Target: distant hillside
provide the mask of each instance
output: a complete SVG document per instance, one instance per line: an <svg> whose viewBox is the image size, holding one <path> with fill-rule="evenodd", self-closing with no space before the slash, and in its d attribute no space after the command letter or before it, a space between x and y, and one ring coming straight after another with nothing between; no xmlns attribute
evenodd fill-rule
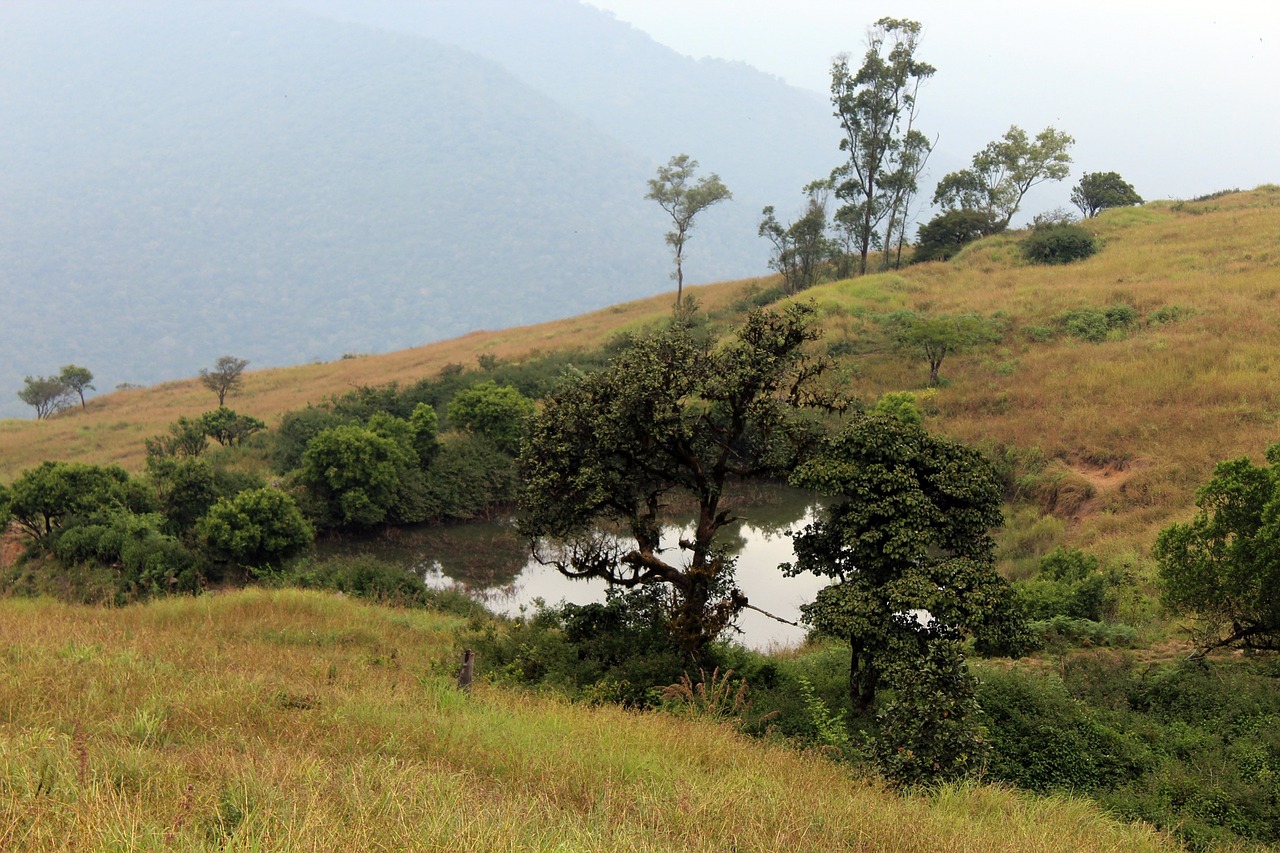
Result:
<svg viewBox="0 0 1280 853"><path fill-rule="evenodd" d="M665 162L672 154L686 152L720 175L737 196L736 214L750 221L753 237L761 206L775 203L781 211L799 205L801 186L828 173L840 160L838 127L826 96L797 88L745 64L681 56L607 12L570 0L289 0L295 6L329 16L456 45L502 65L525 82L656 162ZM831 57L813 56L815 67L824 67ZM849 48L856 51L862 42L852 33Z"/></svg>
<svg viewBox="0 0 1280 853"><path fill-rule="evenodd" d="M566 53L560 78L595 82L595 100L572 112L563 91L545 93L489 60L414 34L388 32L266 3L146 2L102 4L4 3L0 10L0 253L0 415L29 416L15 395L25 374L47 374L72 361L94 370L100 393L122 382L149 383L191 374L225 352L250 359L255 368L393 350L463 333L559 317L670 289L662 212L642 197L660 152L688 151L722 174L741 199L705 214L690 246L687 273L696 282L764 271L764 249L755 235L756 205L744 175L777 173L759 152L776 151L776 163L794 163L774 126L751 133L707 107L716 102L755 103L794 123L783 85L748 69L686 61L604 14L568 3L548 6L544 24L586 12L593 29L525 41L548 46L521 66L526 70L573 43L632 45L644 61L598 56L616 75L579 65L588 57ZM494 46L545 17L540 13L517 20L494 16ZM741 80L772 87L774 101L757 100ZM683 79L688 94L677 111L665 96ZM698 112L705 119L684 145L683 126ZM699 150L719 126L719 146ZM732 150L751 161L716 160ZM548 70L535 81L555 89ZM653 90L637 80L663 81Z"/></svg>

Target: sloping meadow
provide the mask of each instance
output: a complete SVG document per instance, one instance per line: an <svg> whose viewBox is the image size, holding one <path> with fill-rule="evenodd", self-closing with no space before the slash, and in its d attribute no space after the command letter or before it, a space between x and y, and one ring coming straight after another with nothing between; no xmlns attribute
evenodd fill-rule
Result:
<svg viewBox="0 0 1280 853"><path fill-rule="evenodd" d="M321 593L248 591L114 609L71 607L43 601L4 601L0 623L0 849L47 850L79 849L290 850L310 849L599 850L1170 850L1178 848L1147 829L1115 824L1081 801L1037 798L989 787L948 788L930 797L898 797L820 757L746 738L729 727L695 719L580 706L483 687L465 695L454 687L451 637L460 620L431 612L380 608Z"/></svg>

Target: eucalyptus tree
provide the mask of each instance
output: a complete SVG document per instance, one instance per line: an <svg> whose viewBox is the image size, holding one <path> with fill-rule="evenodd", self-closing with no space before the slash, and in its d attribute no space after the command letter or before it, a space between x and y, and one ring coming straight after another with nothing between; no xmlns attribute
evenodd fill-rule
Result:
<svg viewBox="0 0 1280 853"><path fill-rule="evenodd" d="M1074 143L1073 137L1048 126L1032 140L1024 130L1014 125L998 140L991 142L972 157L972 167L945 175L936 188L933 201L945 210L974 210L986 213L995 232L1007 228L1026 194L1033 187L1048 181L1059 181L1067 177L1071 163L1070 148Z"/></svg>
<svg viewBox="0 0 1280 853"><path fill-rule="evenodd" d="M937 69L915 58L922 31L921 23L904 19L882 18L869 29L863 63L855 72L847 55L839 56L832 65L831 99L843 132L840 147L849 159L832 173L836 196L844 203L835 216L847 230L859 254L859 271L865 275L871 249L889 245L916 189L916 180L931 147L929 139L915 127L919 87ZM886 231L884 239L880 235L882 226Z"/></svg>
<svg viewBox="0 0 1280 853"><path fill-rule="evenodd" d="M649 189L646 198L656 201L671 218L673 227L664 237L673 251L675 268L672 277L677 283L677 308L682 302L684 246L689 240L695 217L708 207L732 198L732 194L715 173L693 180L699 163L684 153L672 157L666 165L658 168L656 177L648 181Z"/></svg>

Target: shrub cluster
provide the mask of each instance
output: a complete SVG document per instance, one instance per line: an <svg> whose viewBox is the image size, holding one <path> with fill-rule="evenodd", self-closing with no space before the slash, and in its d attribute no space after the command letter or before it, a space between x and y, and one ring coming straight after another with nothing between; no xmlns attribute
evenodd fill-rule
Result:
<svg viewBox="0 0 1280 853"><path fill-rule="evenodd" d="M1069 263L1087 258L1096 253L1098 249L1097 240L1089 232L1077 225L1071 224L1054 224L1034 229L1020 244L1024 257L1031 263L1056 265Z"/></svg>

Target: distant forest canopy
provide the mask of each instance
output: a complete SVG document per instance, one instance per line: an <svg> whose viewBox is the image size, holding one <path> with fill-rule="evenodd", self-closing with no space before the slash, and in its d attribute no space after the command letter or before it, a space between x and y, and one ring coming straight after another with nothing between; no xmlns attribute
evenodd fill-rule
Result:
<svg viewBox="0 0 1280 853"><path fill-rule="evenodd" d="M0 141L7 163L0 175L0 341L0 417L29 415L16 395L24 375L44 375L69 362L90 366L101 390L186 376L222 353L234 351L261 367L398 349L467 332L561 317L673 288L660 211L644 199L646 180L672 153L687 150L727 180L737 201L708 213L691 248L685 274L692 283L764 273L767 249L755 234L759 207L798 181L828 171L838 158L829 104L746 66L684 58L603 12L566 0L505 4L499 16L488 3L172 3L144 0L111 5L0 4ZM443 43L468 36L472 53ZM508 55L506 68L483 57Z"/></svg>

